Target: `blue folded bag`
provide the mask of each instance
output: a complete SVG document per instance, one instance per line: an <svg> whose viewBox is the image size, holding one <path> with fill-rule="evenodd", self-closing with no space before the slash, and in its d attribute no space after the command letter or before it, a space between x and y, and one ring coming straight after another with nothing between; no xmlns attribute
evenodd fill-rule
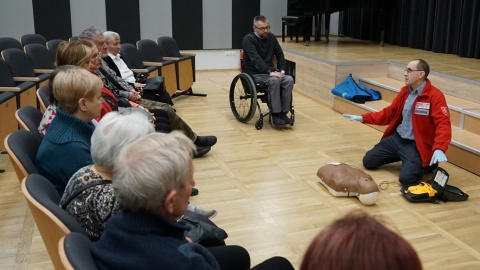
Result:
<svg viewBox="0 0 480 270"><path fill-rule="evenodd" d="M356 83L351 74L349 74L345 80L345 81L335 87L331 91L331 93L337 96L342 97L346 99L354 102L363 104L367 101L381 100L381 93L377 91L370 89L366 88L362 83Z"/></svg>

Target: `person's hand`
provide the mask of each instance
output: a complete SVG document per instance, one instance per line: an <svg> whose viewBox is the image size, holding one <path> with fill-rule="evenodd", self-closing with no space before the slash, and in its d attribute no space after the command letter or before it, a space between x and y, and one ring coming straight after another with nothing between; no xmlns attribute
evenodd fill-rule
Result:
<svg viewBox="0 0 480 270"><path fill-rule="evenodd" d="M282 78L283 74L279 71L273 71L268 75L273 76L274 76L280 79Z"/></svg>
<svg viewBox="0 0 480 270"><path fill-rule="evenodd" d="M447 157L446 156L442 150L437 149L437 150L434 151L429 166L433 166L431 165L442 162L446 162L447 161Z"/></svg>
<svg viewBox="0 0 480 270"><path fill-rule="evenodd" d="M133 90L131 91L130 91L129 95L129 99L134 102L140 102L141 98L141 96L138 91Z"/></svg>
<svg viewBox="0 0 480 270"><path fill-rule="evenodd" d="M363 118L362 116L347 114L342 114L342 116L347 118L351 121L354 121L363 122Z"/></svg>

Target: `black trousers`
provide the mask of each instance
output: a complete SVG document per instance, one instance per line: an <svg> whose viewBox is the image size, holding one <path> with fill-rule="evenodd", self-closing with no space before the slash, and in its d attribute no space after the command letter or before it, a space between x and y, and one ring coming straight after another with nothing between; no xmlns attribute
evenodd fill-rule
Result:
<svg viewBox="0 0 480 270"><path fill-rule="evenodd" d="M415 141L401 138L396 131L391 136L384 138L368 152L366 154L363 160L363 166L367 169L375 169L386 164L401 161L402 163L400 171L399 180L402 186L406 187L417 184L422 179L424 172L420 155L416 146Z"/></svg>
<svg viewBox="0 0 480 270"><path fill-rule="evenodd" d="M225 246L207 247L219 264L222 270L246 270L250 269L250 257L247 250L241 246L231 245ZM286 259L282 257L273 257L265 261L252 268L252 270L294 270L294 269L290 262Z"/></svg>

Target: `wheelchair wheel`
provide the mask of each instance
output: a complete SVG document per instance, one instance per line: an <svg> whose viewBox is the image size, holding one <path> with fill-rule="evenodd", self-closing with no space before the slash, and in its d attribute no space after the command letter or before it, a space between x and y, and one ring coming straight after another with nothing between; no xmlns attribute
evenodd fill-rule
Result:
<svg viewBox="0 0 480 270"><path fill-rule="evenodd" d="M256 106L257 100L255 84L252 79L248 74L244 73L239 73L233 80L231 84L229 96L230 105L232 112L238 121L246 123L253 117L256 111Z"/></svg>
<svg viewBox="0 0 480 270"><path fill-rule="evenodd" d="M258 131L259 130L263 128L263 118L258 119L255 123L255 127Z"/></svg>

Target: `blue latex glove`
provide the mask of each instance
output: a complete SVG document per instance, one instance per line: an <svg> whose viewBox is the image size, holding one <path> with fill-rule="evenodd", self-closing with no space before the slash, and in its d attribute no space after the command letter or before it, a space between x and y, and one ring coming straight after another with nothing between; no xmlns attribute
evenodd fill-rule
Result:
<svg viewBox="0 0 480 270"><path fill-rule="evenodd" d="M363 122L363 118L362 116L354 115L346 114L342 114L343 117L349 118L350 121L354 121Z"/></svg>
<svg viewBox="0 0 480 270"><path fill-rule="evenodd" d="M434 164L442 162L446 162L447 161L447 157L446 156L442 150L436 149L438 150L435 150L432 156L432 158L429 165L432 166Z"/></svg>

